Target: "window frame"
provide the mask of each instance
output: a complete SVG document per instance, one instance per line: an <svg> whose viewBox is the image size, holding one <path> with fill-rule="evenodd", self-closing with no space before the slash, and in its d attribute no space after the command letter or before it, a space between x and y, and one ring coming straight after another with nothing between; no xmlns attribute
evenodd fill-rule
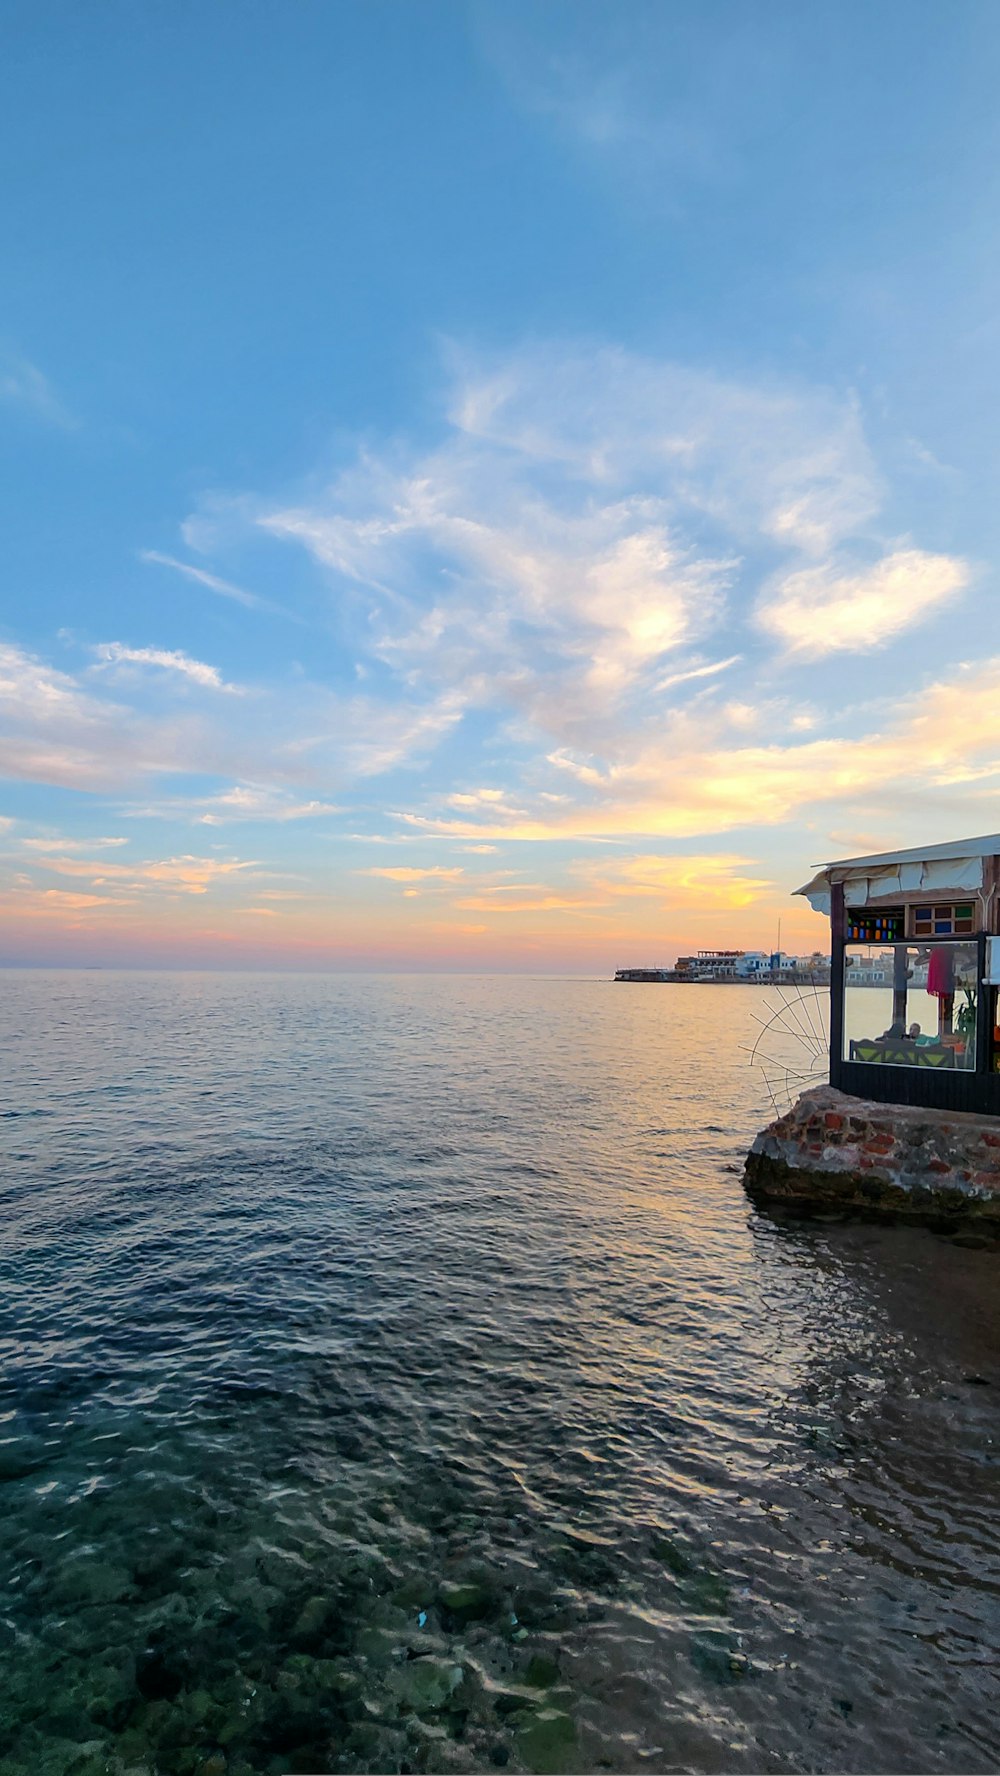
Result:
<svg viewBox="0 0 1000 1776"><path fill-rule="evenodd" d="M894 1074L912 1069L955 1073L966 1078L993 1070L992 1024L984 1053L984 1038L990 1009L989 994L983 982L984 939L980 933L915 938L907 937L891 940L844 937L841 942L841 964L831 988L839 1002L836 1016L831 1017L831 1073L841 1066L891 1070ZM911 1051L908 1037L892 1038L884 1034L852 1038L848 1033L848 992L896 991L896 957L898 951L931 950L947 947L962 947L964 964L972 967L975 1021L962 1039L953 1026L935 1040L915 1042ZM849 963L851 952L869 951L868 962L882 965L874 982L851 981ZM936 1064L928 1052L922 1062L917 1049L929 1050L953 1050L953 1060ZM885 1051L877 1058L866 1058L856 1051L862 1046ZM954 1002L966 988L958 983L951 996ZM963 1058L971 1041L972 1049L971 1066ZM835 1054L833 1046L835 1028L839 1052ZM899 1051L895 1059L890 1055L894 1046ZM953 1005L952 1017L962 1009ZM909 1028L909 1013L903 1023Z"/></svg>

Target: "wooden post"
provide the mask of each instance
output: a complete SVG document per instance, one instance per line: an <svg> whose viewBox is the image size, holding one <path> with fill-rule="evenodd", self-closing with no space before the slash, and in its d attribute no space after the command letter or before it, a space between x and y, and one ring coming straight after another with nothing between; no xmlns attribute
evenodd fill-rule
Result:
<svg viewBox="0 0 1000 1776"><path fill-rule="evenodd" d="M845 960L845 892L843 883L833 883L831 889L830 1063L830 1080L835 1086L839 1081L839 1071L843 1056L843 1023Z"/></svg>
<svg viewBox="0 0 1000 1776"><path fill-rule="evenodd" d="M992 1010L993 988L985 983L987 934L981 932L976 939L977 951L977 1003L975 1071L980 1074L989 1073L992 1068L993 1027Z"/></svg>
<svg viewBox="0 0 1000 1776"><path fill-rule="evenodd" d="M901 1023L905 1030L907 1023L907 988L909 976L907 964L907 944L898 942L893 948L893 1000L892 1021Z"/></svg>

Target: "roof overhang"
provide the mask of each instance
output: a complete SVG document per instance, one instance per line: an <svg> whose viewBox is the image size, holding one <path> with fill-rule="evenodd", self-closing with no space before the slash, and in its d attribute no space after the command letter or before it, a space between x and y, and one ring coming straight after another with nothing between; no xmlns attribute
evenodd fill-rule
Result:
<svg viewBox="0 0 1000 1776"><path fill-rule="evenodd" d="M815 911L830 915L832 888L836 883L844 883L851 906L859 907L894 896L905 899L907 895L923 892L976 892L984 886L984 858L1000 855L1000 833L933 846L923 846L827 863L809 882L793 892L806 898Z"/></svg>

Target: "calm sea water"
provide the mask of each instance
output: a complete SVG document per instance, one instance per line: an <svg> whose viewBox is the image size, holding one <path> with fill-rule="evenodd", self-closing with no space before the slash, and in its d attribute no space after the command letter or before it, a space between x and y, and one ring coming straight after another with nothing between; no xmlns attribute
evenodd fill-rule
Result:
<svg viewBox="0 0 1000 1776"><path fill-rule="evenodd" d="M7 973L2 975L2 1102L0 1774L236 1776L309 1771L991 1771L998 1768L998 1256L954 1249L933 1235L829 1225L777 1226L749 1211L736 1170L768 1104L743 1051L759 989L645 987L576 980Z"/></svg>

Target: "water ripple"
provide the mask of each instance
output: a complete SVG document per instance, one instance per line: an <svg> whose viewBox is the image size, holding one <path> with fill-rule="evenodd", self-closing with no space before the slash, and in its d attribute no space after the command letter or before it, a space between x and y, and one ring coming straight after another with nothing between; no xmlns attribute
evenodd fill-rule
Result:
<svg viewBox="0 0 1000 1776"><path fill-rule="evenodd" d="M0 1714L0 1776L197 1776L393 1770L996 1770L998 1388L996 1259L924 1235L843 1227L776 1227L750 1214L733 1167L766 1112L739 1049L755 1002L752 989L632 991L601 982L7 974L0 1054L11 1087L0 1130L0 1497L4 1706Z"/></svg>

